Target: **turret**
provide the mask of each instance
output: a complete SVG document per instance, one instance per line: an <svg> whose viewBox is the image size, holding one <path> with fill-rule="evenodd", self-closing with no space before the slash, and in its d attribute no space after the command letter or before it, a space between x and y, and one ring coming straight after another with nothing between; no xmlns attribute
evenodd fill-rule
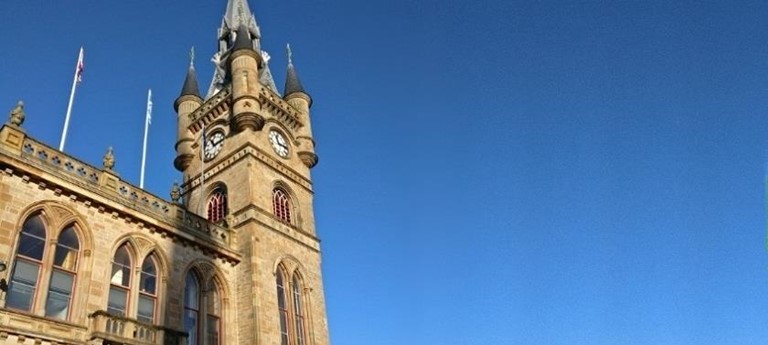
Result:
<svg viewBox="0 0 768 345"><path fill-rule="evenodd" d="M239 132L248 128L254 131L260 131L264 124L264 116L260 115L261 108L257 98L261 86L259 82L259 69L262 65L262 57L254 48L252 34L245 25L241 25L237 30L232 51L229 57L233 103L232 112L232 123L234 132Z"/></svg>
<svg viewBox="0 0 768 345"><path fill-rule="evenodd" d="M177 141L175 146L177 154L174 160L174 165L177 170L184 172L189 166L194 156L192 145L194 141L192 133L189 128L191 121L189 115L197 109L203 102L200 96L199 89L193 62L191 61L187 73L180 95L176 100L174 104L174 108L177 114ZM194 59L194 49L191 53L191 60Z"/></svg>
<svg viewBox="0 0 768 345"><path fill-rule="evenodd" d="M297 132L297 139L299 146L298 154L300 159L307 167L312 168L317 164L318 160L314 147L314 141L311 130L310 112L310 108L312 104L312 99L309 94L305 91L292 62L292 53L290 49L290 45L287 45L288 63L284 92L284 100L292 106L299 112L301 121L304 125Z"/></svg>

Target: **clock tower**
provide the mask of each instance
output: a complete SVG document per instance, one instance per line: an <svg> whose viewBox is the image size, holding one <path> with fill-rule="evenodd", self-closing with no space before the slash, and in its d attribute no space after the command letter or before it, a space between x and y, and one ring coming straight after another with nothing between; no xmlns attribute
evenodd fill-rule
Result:
<svg viewBox="0 0 768 345"><path fill-rule="evenodd" d="M178 125L175 166L183 175L180 201L186 210L233 231L237 250L243 261L221 270L230 274L230 289L224 303L229 312L223 344L321 345L329 344L321 271L321 252L314 219L311 170L318 162L311 127L310 111L312 99L302 86L290 52L284 88L281 94L275 85L269 66L269 55L261 49L261 32L246 0L229 0L218 36L214 75L207 93L201 96L194 67L190 63L181 93L175 103ZM231 265L218 261L215 265Z"/></svg>

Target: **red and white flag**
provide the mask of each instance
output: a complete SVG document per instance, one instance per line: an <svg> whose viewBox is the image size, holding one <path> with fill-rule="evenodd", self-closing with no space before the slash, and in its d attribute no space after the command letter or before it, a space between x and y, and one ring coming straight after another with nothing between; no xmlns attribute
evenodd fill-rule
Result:
<svg viewBox="0 0 768 345"><path fill-rule="evenodd" d="M84 69L84 52L82 46L79 53L79 56L76 68L76 75L77 81L78 83L82 82L82 76Z"/></svg>

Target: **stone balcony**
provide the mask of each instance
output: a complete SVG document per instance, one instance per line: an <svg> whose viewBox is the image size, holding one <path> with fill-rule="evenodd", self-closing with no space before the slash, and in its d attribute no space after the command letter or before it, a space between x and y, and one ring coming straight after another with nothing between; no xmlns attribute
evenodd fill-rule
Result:
<svg viewBox="0 0 768 345"><path fill-rule="evenodd" d="M139 345L186 345L187 334L183 332L164 327L147 324L136 320L112 315L104 311L97 311L90 315L90 335L92 344L116 344Z"/></svg>

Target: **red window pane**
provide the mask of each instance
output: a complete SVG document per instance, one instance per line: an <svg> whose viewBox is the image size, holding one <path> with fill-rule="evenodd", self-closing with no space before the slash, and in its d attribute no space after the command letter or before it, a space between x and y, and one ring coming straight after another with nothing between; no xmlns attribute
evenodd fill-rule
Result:
<svg viewBox="0 0 768 345"><path fill-rule="evenodd" d="M291 223L291 217L290 200L287 194L283 190L279 189L273 189L273 211L275 216L284 222Z"/></svg>
<svg viewBox="0 0 768 345"><path fill-rule="evenodd" d="M216 189L208 201L207 210L208 221L215 223L220 221L224 219L226 215L227 211L227 196L225 192L220 189Z"/></svg>

